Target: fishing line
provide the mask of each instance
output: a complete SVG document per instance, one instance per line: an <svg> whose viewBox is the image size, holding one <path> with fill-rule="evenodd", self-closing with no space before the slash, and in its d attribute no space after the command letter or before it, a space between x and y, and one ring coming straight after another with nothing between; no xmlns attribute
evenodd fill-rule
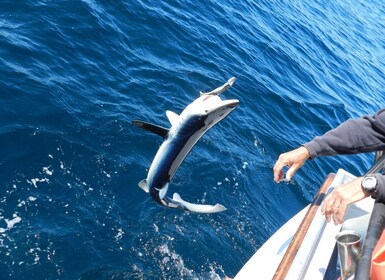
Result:
<svg viewBox="0 0 385 280"><path fill-rule="evenodd" d="M252 65L264 55L268 49L270 49L272 45L275 41L274 42L273 40L269 42L262 51L262 52L253 59L252 59L250 63L246 64L245 65L244 69L241 71L237 77L238 78L239 78L245 75L245 74L249 67L250 69ZM286 29L284 26L282 30L282 31L279 32L277 37L279 38L289 29L289 25L287 23Z"/></svg>
<svg viewBox="0 0 385 280"><path fill-rule="evenodd" d="M253 59L252 59L250 63L246 64L243 65L245 65L244 69L240 72L237 78L239 78L245 75L246 71L258 60L260 60L262 56L266 53L268 49L270 49L273 43L277 41L271 41L267 44L260 54L258 55ZM278 26L282 26L282 30L278 33L278 38L282 37L283 34L287 32L290 27L290 26L289 22L285 22L283 19L285 18L277 17L273 17L271 18L275 18L278 23L281 18L282 20L282 24L277 24ZM280 1L271 1L270 4L275 7L279 7ZM268 15L271 16L272 12ZM273 22L274 24L274 21L270 21ZM280 13L275 13L278 14Z"/></svg>

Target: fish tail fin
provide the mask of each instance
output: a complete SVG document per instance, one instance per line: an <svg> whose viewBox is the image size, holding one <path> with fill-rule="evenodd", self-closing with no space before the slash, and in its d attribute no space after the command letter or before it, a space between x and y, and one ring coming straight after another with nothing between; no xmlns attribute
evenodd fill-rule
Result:
<svg viewBox="0 0 385 280"><path fill-rule="evenodd" d="M180 195L178 193L174 193L173 197L172 199L168 198L168 203L172 203L172 205L177 205L178 207L176 208L179 208L193 212L198 213L205 213L207 214L212 213L216 213L221 212L226 210L226 209L223 205L219 204L212 205L202 204L196 204L190 203L182 199ZM174 206L170 206L174 208L176 207Z"/></svg>

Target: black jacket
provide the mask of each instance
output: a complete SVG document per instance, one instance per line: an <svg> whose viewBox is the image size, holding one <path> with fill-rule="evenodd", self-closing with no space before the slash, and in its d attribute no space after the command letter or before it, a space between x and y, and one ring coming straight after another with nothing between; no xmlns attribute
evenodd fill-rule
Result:
<svg viewBox="0 0 385 280"><path fill-rule="evenodd" d="M385 107L372 116L365 116L359 119L350 119L321 136L315 138L311 141L303 145L309 152L312 159L318 156L326 155L347 154L354 154L385 150ZM376 199L385 202L385 176L377 173L378 189Z"/></svg>

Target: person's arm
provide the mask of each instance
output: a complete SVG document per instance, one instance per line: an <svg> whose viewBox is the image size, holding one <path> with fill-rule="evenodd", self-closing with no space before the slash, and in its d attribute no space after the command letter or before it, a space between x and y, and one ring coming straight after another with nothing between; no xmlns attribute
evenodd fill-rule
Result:
<svg viewBox="0 0 385 280"><path fill-rule="evenodd" d="M329 131L323 135L315 138L311 141L302 145L309 151L311 159L313 159L318 156L324 155L347 154L352 154L370 152L385 149L385 109L382 109L373 116L368 116L358 119L351 119L343 123L336 128Z"/></svg>
<svg viewBox="0 0 385 280"><path fill-rule="evenodd" d="M282 170L287 165L289 168L286 174L286 180L290 180L295 173L304 163L309 157L313 159L318 156L323 155L350 154L375 151L385 149L385 109L382 109L373 116L367 116L355 120L351 119L343 123L336 128L331 130L323 135L315 138L311 141L304 144L299 148L280 155L273 169L275 182L279 182L283 180L284 175Z"/></svg>

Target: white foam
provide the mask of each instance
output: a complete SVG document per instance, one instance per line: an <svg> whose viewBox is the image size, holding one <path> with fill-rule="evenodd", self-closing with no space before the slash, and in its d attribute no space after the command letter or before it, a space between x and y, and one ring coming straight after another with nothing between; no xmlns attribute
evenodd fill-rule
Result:
<svg viewBox="0 0 385 280"><path fill-rule="evenodd" d="M242 168L245 169L247 168L248 164L248 162L243 162L243 164Z"/></svg>
<svg viewBox="0 0 385 280"><path fill-rule="evenodd" d="M123 237L124 233L125 232L121 229L118 229L118 231L115 237L115 240L118 241Z"/></svg>
<svg viewBox="0 0 385 280"><path fill-rule="evenodd" d="M24 200L20 202L17 206L20 207L24 206L26 203Z"/></svg>
<svg viewBox="0 0 385 280"><path fill-rule="evenodd" d="M42 182L47 182L48 184L49 180L50 179L44 178L42 179L36 178L32 179L29 181L28 179L27 182L35 186L36 189L37 187L37 183Z"/></svg>
<svg viewBox="0 0 385 280"><path fill-rule="evenodd" d="M15 214L12 216L15 217L11 220L5 219L6 223L7 223L7 227L8 229L12 229L14 226L16 224L20 222L21 222L21 218L19 217Z"/></svg>
<svg viewBox="0 0 385 280"><path fill-rule="evenodd" d="M109 178L111 178L111 175L105 171L102 172Z"/></svg>
<svg viewBox="0 0 385 280"><path fill-rule="evenodd" d="M48 169L50 168L48 167L43 167L43 172L44 172L48 175L52 176L53 172L53 169L52 171Z"/></svg>
<svg viewBox="0 0 385 280"><path fill-rule="evenodd" d="M158 233L159 231L159 227L155 224L153 224L155 231L156 232Z"/></svg>
<svg viewBox="0 0 385 280"><path fill-rule="evenodd" d="M21 218L19 217L15 214L13 214L13 219L4 219L5 223L6 221L7 227L8 228L0 228L0 233L3 233L13 228L17 223L21 222Z"/></svg>

